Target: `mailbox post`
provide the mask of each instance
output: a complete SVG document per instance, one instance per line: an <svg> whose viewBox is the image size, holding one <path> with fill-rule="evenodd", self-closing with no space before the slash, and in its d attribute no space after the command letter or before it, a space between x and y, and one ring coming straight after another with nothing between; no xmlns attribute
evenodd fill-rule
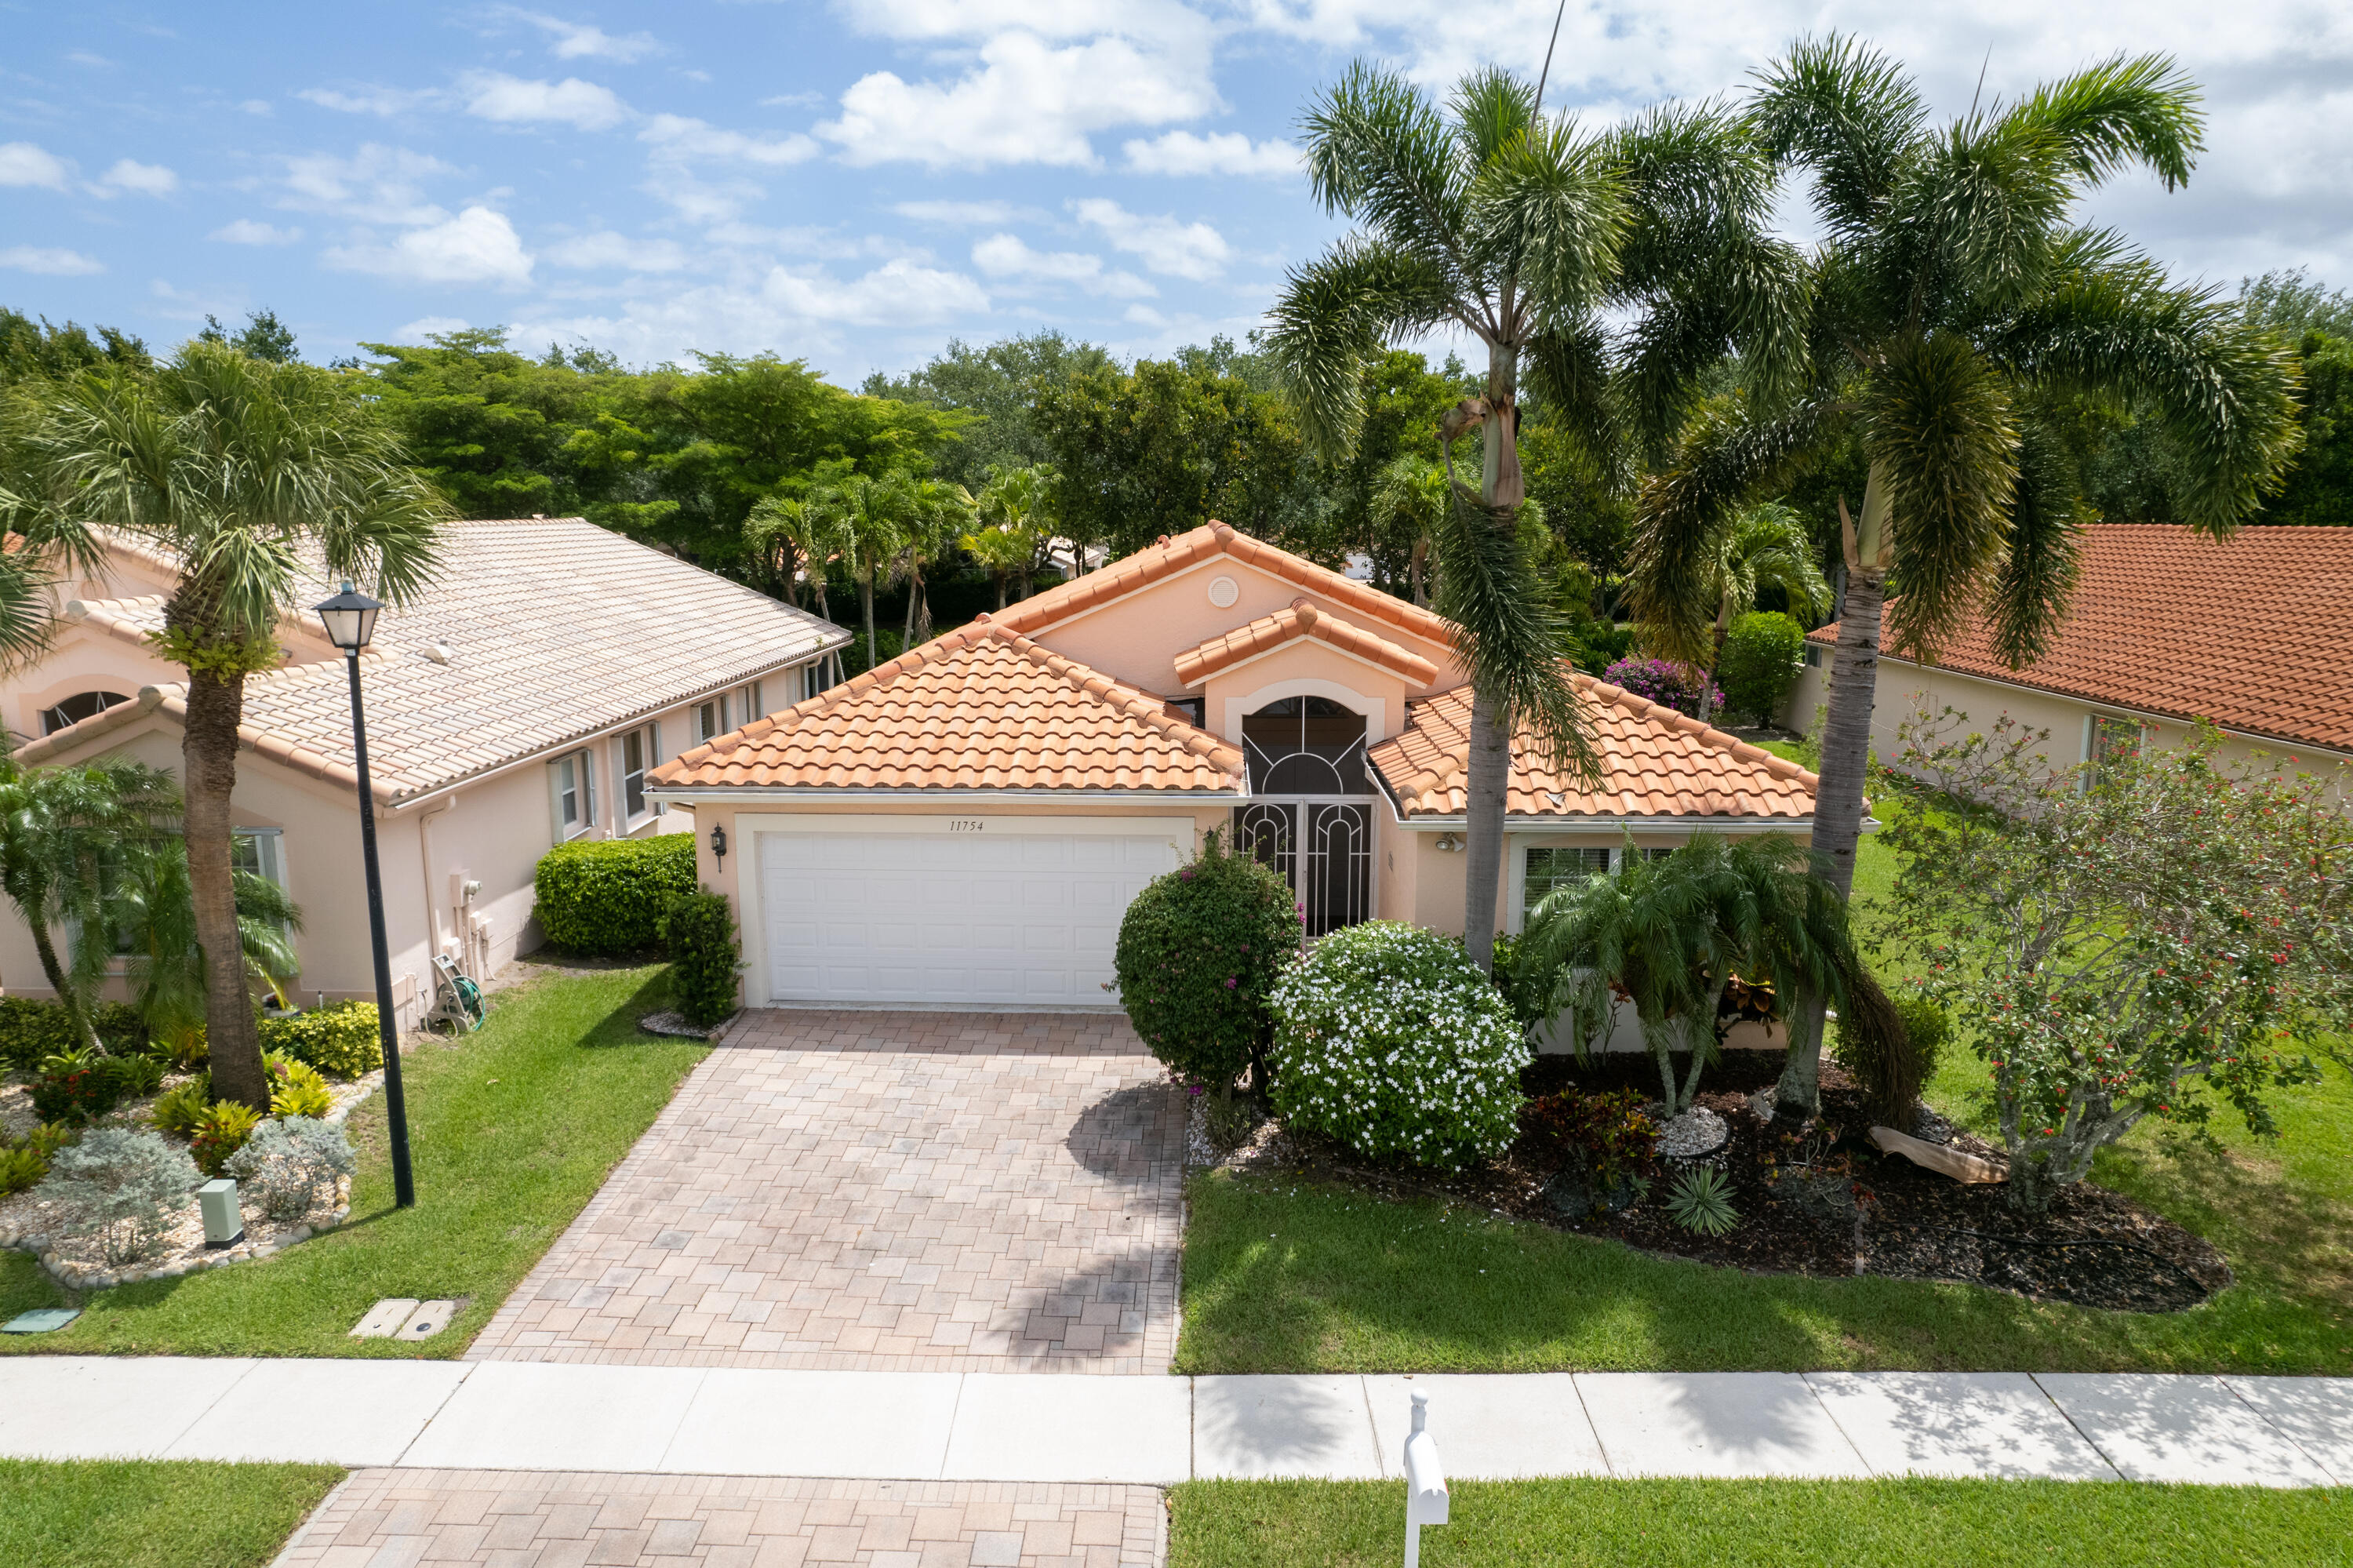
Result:
<svg viewBox="0 0 2353 1568"><path fill-rule="evenodd" d="M1411 1422L1403 1452L1407 1487L1407 1527L1403 1557L1404 1568L1418 1568L1420 1529L1426 1525L1443 1525L1449 1522L1449 1493L1434 1440L1427 1429L1428 1393L1418 1391L1411 1393Z"/></svg>

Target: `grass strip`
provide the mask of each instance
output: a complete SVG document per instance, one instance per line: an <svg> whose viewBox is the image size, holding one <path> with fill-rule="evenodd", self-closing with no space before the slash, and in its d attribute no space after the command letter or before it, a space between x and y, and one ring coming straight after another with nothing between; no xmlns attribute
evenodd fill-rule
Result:
<svg viewBox="0 0 2353 1568"><path fill-rule="evenodd" d="M2249 1568L2346 1563L2353 1532L2353 1489L2305 1490L2111 1483L1912 1479L1851 1481L1560 1479L1456 1483L1451 1493L1451 1523L1423 1531L1421 1562L1429 1568L1537 1563L1621 1568L1789 1568L1814 1564L1878 1568L2070 1568L2094 1562L2105 1568ZM1172 1489L1169 1568L1383 1568L1398 1561L1405 1504L1402 1482L1194 1481Z"/></svg>
<svg viewBox="0 0 2353 1568"><path fill-rule="evenodd" d="M14 1568L259 1568L274 1558L293 1531L346 1472L328 1466L172 1461L0 1461L0 1563Z"/></svg>
<svg viewBox="0 0 2353 1568"><path fill-rule="evenodd" d="M403 1054L417 1204L406 1212L393 1207L383 1099L372 1097L351 1119L360 1169L346 1224L267 1259L169 1280L142 1281L90 1295L71 1327L47 1335L0 1337L0 1353L88 1353L454 1358L459 1354L658 1115L708 1046L642 1034L636 1020L667 1002L662 969L649 968L546 979L498 998L482 1030L454 1043L427 1044ZM471 1298L449 1329L429 1341L353 1340L347 1331L379 1298ZM0 1317L38 1306L73 1304L27 1256L6 1253L0 1260Z"/></svg>

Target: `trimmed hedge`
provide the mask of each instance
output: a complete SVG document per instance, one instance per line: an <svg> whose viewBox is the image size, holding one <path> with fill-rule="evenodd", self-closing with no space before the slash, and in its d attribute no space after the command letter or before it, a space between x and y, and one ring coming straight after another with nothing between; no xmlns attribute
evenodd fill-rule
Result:
<svg viewBox="0 0 2353 1568"><path fill-rule="evenodd" d="M323 1073L343 1079L356 1078L384 1065L377 1009L374 1002L348 999L285 1018L265 1018L259 1028L263 1050L281 1054Z"/></svg>
<svg viewBox="0 0 2353 1568"><path fill-rule="evenodd" d="M539 861L535 875L536 914L550 943L566 951L585 955L617 955L654 950L661 945L661 920L671 901L696 892L695 842L691 832L676 832L645 838L570 842L554 848Z"/></svg>
<svg viewBox="0 0 2353 1568"><path fill-rule="evenodd" d="M1142 1040L1161 1063L1187 1078L1220 1090L1230 1086L1245 1068L1261 1064L1274 1027L1267 999L1283 970L1298 958L1302 925L1293 894L1286 880L1249 855L1231 853L1213 832L1191 863L1155 878L1134 898L1123 917L1114 954L1119 999Z"/></svg>
<svg viewBox="0 0 2353 1568"><path fill-rule="evenodd" d="M739 949L733 912L726 898L718 893L696 891L675 900L666 912L662 928L671 958L670 989L679 1011L691 1024L706 1028L718 1024L736 1011Z"/></svg>
<svg viewBox="0 0 2353 1568"><path fill-rule="evenodd" d="M1761 726L1777 723L1779 711L1802 671L1806 632L1794 619L1778 612L1754 612L1741 616L1730 628L1720 662L1720 678L1732 709L1754 715Z"/></svg>
<svg viewBox="0 0 2353 1568"><path fill-rule="evenodd" d="M64 1006L57 1001L18 997L0 997L0 1065L31 1070L50 1055L81 1047L83 1043L76 1038ZM148 1032L134 1009L122 1002L102 1001L93 1007L91 1022L102 1044L111 1054L127 1054L143 1051L148 1042Z"/></svg>

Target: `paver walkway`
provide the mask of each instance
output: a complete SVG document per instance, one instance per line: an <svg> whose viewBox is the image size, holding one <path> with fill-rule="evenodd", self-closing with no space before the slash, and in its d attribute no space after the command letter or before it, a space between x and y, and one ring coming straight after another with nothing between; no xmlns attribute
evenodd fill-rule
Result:
<svg viewBox="0 0 2353 1568"><path fill-rule="evenodd" d="M470 1349L468 1359L770 1368L1164 1372L1175 1351L1184 1110L1124 1018L1113 1015L767 1011L740 1020Z"/></svg>
<svg viewBox="0 0 2353 1568"><path fill-rule="evenodd" d="M277 1568L577 1568L598 1564L760 1568L852 1564L883 1568L1152 1568L1162 1560L1166 1517L1156 1488L1138 1487L851 1481L379 1468L356 1472L332 1494L277 1558Z"/></svg>

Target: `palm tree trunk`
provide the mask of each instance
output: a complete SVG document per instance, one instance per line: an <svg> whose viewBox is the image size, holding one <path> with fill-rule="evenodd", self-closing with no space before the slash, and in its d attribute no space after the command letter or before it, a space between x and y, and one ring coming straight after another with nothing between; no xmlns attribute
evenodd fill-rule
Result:
<svg viewBox="0 0 2353 1568"><path fill-rule="evenodd" d="M1001 567L994 569L995 602L995 611L1001 613L1006 607L1008 572Z"/></svg>
<svg viewBox="0 0 2353 1568"><path fill-rule="evenodd" d="M1466 789L1466 843L1464 940L1469 956L1482 972L1491 972L1497 901L1502 881L1506 800L1510 766L1506 715L1492 692L1474 684ZM1483 500L1511 520L1525 497L1525 482L1517 453L1514 405L1517 351L1501 344L1491 344L1482 457Z"/></svg>
<svg viewBox="0 0 2353 1568"><path fill-rule="evenodd" d="M868 649L868 669L873 669L877 662L876 635L873 612L874 574L873 566L870 561L861 573L860 580L861 611Z"/></svg>
<svg viewBox="0 0 2353 1568"><path fill-rule="evenodd" d="M1409 587L1412 601L1418 608L1428 609L1428 600L1424 575L1426 559L1430 546L1428 535L1416 537L1409 555Z"/></svg>
<svg viewBox="0 0 2353 1568"><path fill-rule="evenodd" d="M27 920L43 973L65 1009L75 1033L87 1049L102 1049L76 989L69 980L56 952L47 920L36 910L26 910Z"/></svg>
<svg viewBox="0 0 2353 1568"><path fill-rule="evenodd" d="M1811 841L1818 867L1842 896L1851 893L1864 809L1884 583L1883 568L1869 566L1849 570L1821 743L1821 764ZM1789 1043L1784 1071L1776 1089L1775 1117L1800 1122L1819 1109L1819 1060L1826 999L1810 996L1799 1017L1788 1021Z"/></svg>
<svg viewBox="0 0 2353 1568"><path fill-rule="evenodd" d="M902 630L902 652L913 645L916 620L917 603L920 593L921 582L919 567L911 550L907 561L907 601Z"/></svg>
<svg viewBox="0 0 2353 1568"><path fill-rule="evenodd" d="M202 670L190 670L184 738L185 833L193 908L206 979L207 1042L216 1098L237 1101L266 1116L270 1104L236 911L232 871L233 792L243 677L240 673L225 679Z"/></svg>

